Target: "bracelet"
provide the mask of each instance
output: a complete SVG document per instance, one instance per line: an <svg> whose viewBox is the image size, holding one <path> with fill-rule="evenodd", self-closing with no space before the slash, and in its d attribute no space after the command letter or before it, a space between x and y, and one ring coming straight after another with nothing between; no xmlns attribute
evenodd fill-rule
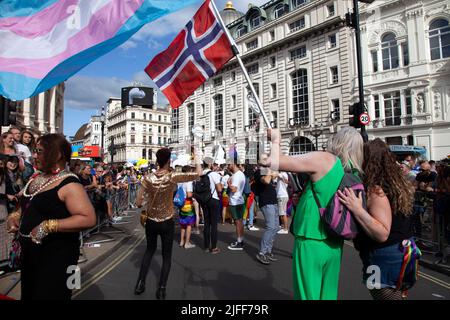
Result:
<svg viewBox="0 0 450 320"><path fill-rule="evenodd" d="M49 233L54 233L58 232L58 227L59 225L58 220L54 219L49 219L51 220L46 220L44 226L48 234Z"/></svg>
<svg viewBox="0 0 450 320"><path fill-rule="evenodd" d="M46 237L48 234L48 233L45 226L45 221L39 225L35 236L34 236L30 234L32 241L37 244L41 244L42 243L42 239Z"/></svg>

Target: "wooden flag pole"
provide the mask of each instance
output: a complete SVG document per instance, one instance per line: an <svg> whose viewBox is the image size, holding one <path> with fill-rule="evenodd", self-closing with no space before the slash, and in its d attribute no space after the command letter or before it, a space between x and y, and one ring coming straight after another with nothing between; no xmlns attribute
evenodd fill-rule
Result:
<svg viewBox="0 0 450 320"><path fill-rule="evenodd" d="M234 53L236 58L248 84L255 100L260 113L265 123L268 128L272 128L272 127L264 111L260 100L255 90L251 80L245 67L239 55L239 51L235 42L224 23L216 6L213 0L210 0L216 15L220 23L225 31L226 35L232 46L233 53Z"/></svg>

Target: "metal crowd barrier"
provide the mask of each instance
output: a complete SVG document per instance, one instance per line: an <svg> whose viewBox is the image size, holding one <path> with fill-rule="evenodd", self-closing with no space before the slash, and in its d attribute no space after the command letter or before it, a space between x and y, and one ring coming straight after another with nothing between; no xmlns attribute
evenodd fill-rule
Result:
<svg viewBox="0 0 450 320"><path fill-rule="evenodd" d="M450 207L444 208L437 208L437 201L442 201L442 197L450 197L450 193L440 194L433 192L416 191L415 195L414 212L412 217L413 231L415 237L421 250L426 253L433 254L437 259L434 264L441 264L445 265L448 261L449 257L448 251L450 242L450 223L449 219L450 215ZM448 199L446 203L450 203Z"/></svg>
<svg viewBox="0 0 450 320"><path fill-rule="evenodd" d="M7 220L0 220L0 267L2 268L8 265L9 263L9 255L11 247L11 243L14 235L10 233L7 232L6 221Z"/></svg>

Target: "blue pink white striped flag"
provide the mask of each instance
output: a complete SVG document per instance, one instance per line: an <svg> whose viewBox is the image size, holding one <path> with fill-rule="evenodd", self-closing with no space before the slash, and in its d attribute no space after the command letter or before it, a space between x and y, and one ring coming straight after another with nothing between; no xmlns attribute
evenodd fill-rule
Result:
<svg viewBox="0 0 450 320"><path fill-rule="evenodd" d="M22 100L44 91L67 79L88 64L125 42L145 24L199 1L199 0L56 0L30 0L12 1L0 1L0 95L13 100Z"/></svg>

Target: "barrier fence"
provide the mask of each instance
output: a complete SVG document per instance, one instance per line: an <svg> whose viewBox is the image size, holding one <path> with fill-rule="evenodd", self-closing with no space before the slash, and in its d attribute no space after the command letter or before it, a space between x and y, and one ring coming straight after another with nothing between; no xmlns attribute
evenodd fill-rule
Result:
<svg viewBox="0 0 450 320"><path fill-rule="evenodd" d="M81 250L81 255L79 263L86 261L86 257L83 251L83 246L98 243L114 241L115 239L109 234L120 233L126 233L126 231L118 227L118 226L130 223L128 209L135 208L135 204L136 196L141 186L139 182L135 184L131 184L124 188L114 189L108 195L104 190L101 192L93 191L87 192L95 209L97 222L95 226L87 230L80 232ZM0 267L3 268L9 264L9 257L13 235L7 232L6 225L6 220L0 220ZM111 216L108 215L108 201L110 204Z"/></svg>

